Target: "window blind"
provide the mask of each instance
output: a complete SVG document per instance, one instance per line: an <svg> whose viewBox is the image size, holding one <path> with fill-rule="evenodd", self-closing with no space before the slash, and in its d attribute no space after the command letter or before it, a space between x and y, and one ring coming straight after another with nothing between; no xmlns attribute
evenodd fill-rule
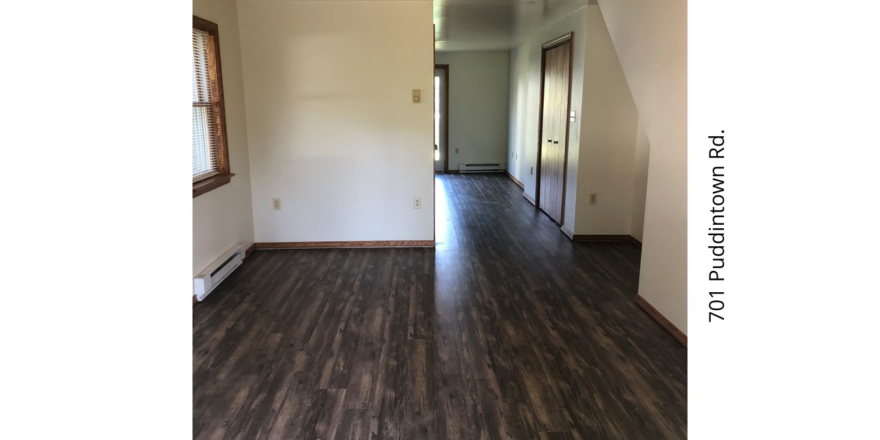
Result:
<svg viewBox="0 0 880 440"><path fill-rule="evenodd" d="M209 67L208 62L209 57L208 50L210 39L208 32L193 27L193 77L192 81L193 115L193 182L198 181L218 174L217 147L215 135L216 131L216 124L212 94L208 71Z"/></svg>

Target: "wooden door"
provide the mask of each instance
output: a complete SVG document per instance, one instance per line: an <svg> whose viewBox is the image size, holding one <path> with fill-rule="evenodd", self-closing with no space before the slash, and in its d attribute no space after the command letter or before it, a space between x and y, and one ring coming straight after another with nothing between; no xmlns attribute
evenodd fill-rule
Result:
<svg viewBox="0 0 880 440"><path fill-rule="evenodd" d="M542 98L542 118L541 123L538 205L551 219L561 224L563 220L566 171L569 105L570 105L571 34L544 45L543 53Z"/></svg>

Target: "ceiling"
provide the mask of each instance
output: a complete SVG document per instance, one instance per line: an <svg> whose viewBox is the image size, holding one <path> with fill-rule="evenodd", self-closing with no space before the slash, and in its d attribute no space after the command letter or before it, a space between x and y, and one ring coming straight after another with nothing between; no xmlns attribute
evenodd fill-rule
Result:
<svg viewBox="0 0 880 440"><path fill-rule="evenodd" d="M433 0L433 17L436 28L436 50L440 52L449 51L505 51L515 47L521 38L589 4L595 4L596 0Z"/></svg>

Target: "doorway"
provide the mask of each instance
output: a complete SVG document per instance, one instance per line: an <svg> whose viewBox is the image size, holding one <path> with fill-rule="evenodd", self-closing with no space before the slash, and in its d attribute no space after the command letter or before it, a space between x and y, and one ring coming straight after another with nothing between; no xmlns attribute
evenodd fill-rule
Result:
<svg viewBox="0 0 880 440"><path fill-rule="evenodd" d="M444 173L448 172L448 99L449 64L435 64L434 81L434 166L435 173Z"/></svg>
<svg viewBox="0 0 880 440"><path fill-rule="evenodd" d="M571 80L572 32L545 43L542 47L542 71L540 133L539 142L537 187L536 191L538 207L557 223L562 225L564 217L565 184L567 171L567 162Z"/></svg>

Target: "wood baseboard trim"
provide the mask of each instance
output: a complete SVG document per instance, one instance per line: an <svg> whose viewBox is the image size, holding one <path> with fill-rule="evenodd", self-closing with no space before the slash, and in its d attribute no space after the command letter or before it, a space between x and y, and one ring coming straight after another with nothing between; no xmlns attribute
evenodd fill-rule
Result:
<svg viewBox="0 0 880 440"><path fill-rule="evenodd" d="M523 194L524 198L525 198L533 205L537 207L535 200L531 197L524 191Z"/></svg>
<svg viewBox="0 0 880 440"><path fill-rule="evenodd" d="M567 226L563 225L559 228L570 240L574 241L574 237L575 237L573 233Z"/></svg>
<svg viewBox="0 0 880 440"><path fill-rule="evenodd" d="M511 174L508 172L506 172L507 176L518 186L525 191L524 184L517 179Z"/></svg>
<svg viewBox="0 0 880 440"><path fill-rule="evenodd" d="M635 246L639 249L642 249L642 245L641 241L630 235L629 237L629 241Z"/></svg>
<svg viewBox="0 0 880 440"><path fill-rule="evenodd" d="M434 247L435 244L433 240L413 240L409 241L357 241L313 242L277 242L255 243L256 249L317 249L340 248L427 248Z"/></svg>
<svg viewBox="0 0 880 440"><path fill-rule="evenodd" d="M248 258L256 249L256 243L254 243L249 247L247 248L245 254L245 258Z"/></svg>
<svg viewBox="0 0 880 440"><path fill-rule="evenodd" d="M563 224L560 229L570 240L579 242L598 241L625 241L629 242L639 249L642 249L642 242L630 235L576 235L568 228Z"/></svg>
<svg viewBox="0 0 880 440"><path fill-rule="evenodd" d="M586 235L573 235L572 240L575 241L629 241L629 235L598 235L594 234Z"/></svg>
<svg viewBox="0 0 880 440"><path fill-rule="evenodd" d="M636 303L650 316L681 343L687 349L687 336L682 332L673 324L667 319L640 295L636 295Z"/></svg>

